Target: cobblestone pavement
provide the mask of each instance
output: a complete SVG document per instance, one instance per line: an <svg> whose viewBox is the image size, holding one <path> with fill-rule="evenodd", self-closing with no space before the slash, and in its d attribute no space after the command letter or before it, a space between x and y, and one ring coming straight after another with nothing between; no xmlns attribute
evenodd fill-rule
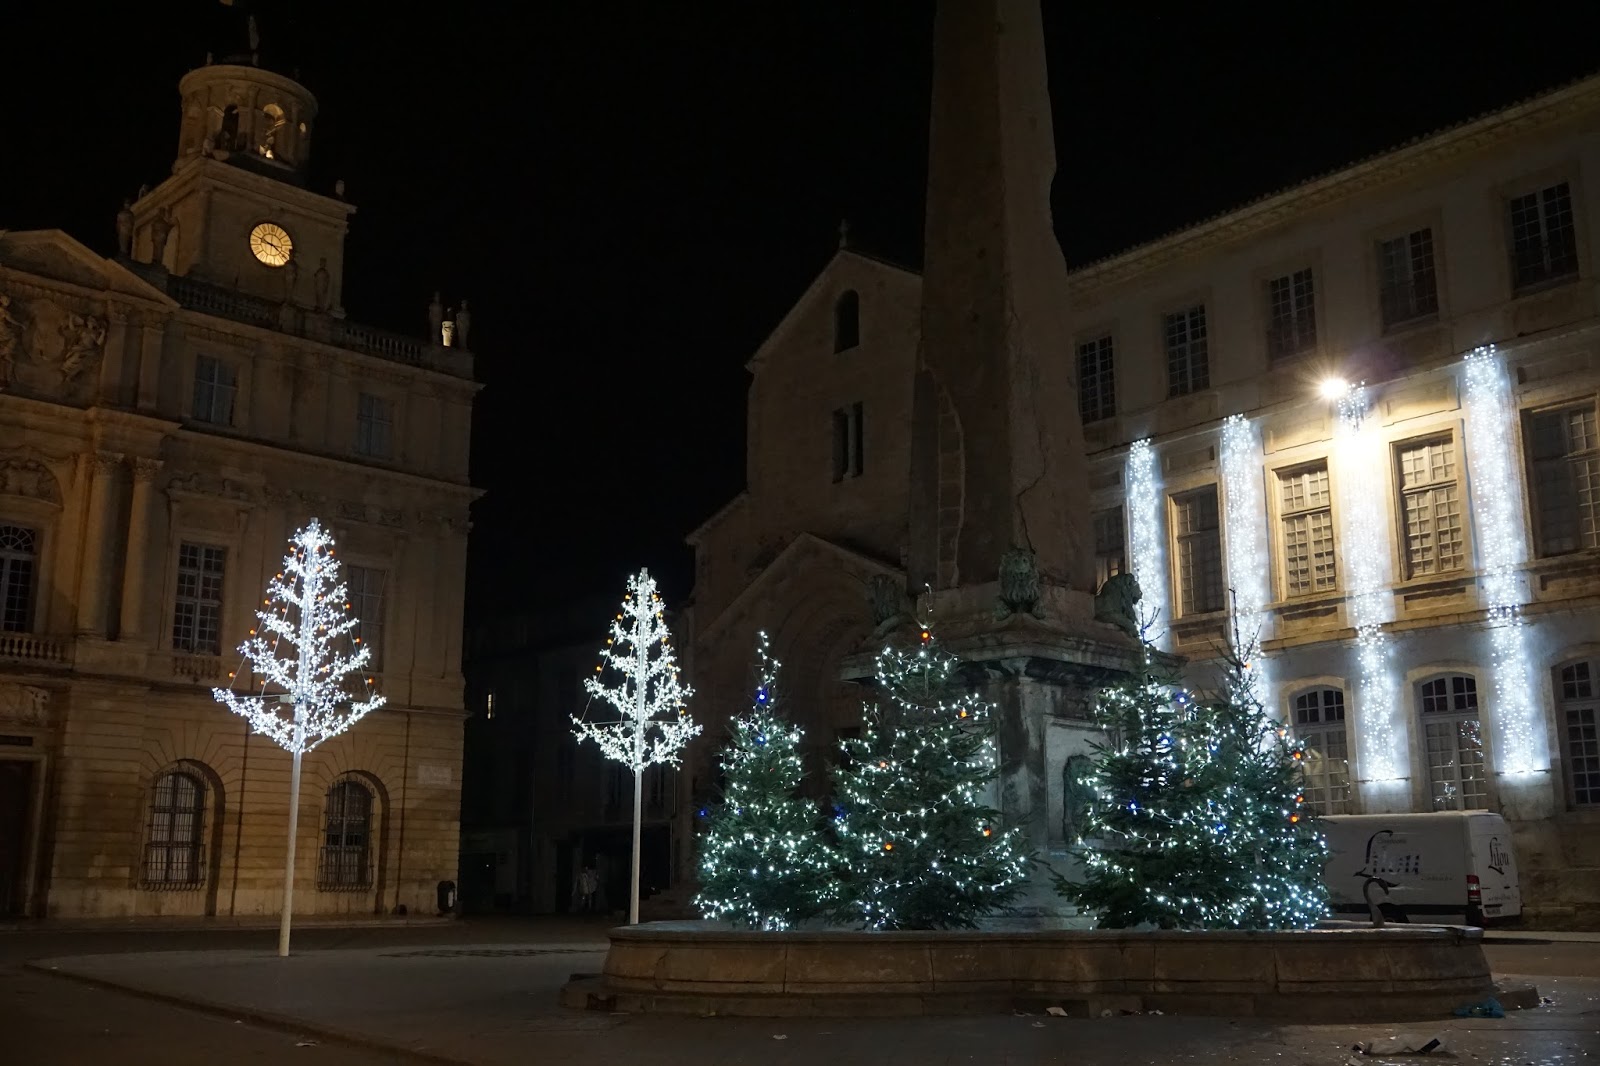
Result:
<svg viewBox="0 0 1600 1066"><path fill-rule="evenodd" d="M21 950L0 939L0 958L46 958L55 972L0 970L0 1032L6 1033L7 1063L204 1064L434 1061L480 1064L628 1064L894 1066L948 1063L1279 1064L1291 1066L1345 1066L1353 1042L1401 1033L1441 1035L1453 1061L1498 1066L1548 1066L1600 1062L1600 945L1578 942L1509 943L1488 949L1498 972L1525 973L1554 1004L1499 1020L1445 1020L1396 1026L1281 1026L1223 1019L1141 1016L1086 1020L1038 1016L872 1019L736 1019L629 1016L565 1011L556 1004L556 990L570 974L599 968L604 926L538 923L462 924L453 927L309 932L298 941L303 950L286 961L273 956L271 932L124 937L111 944L98 934L44 935ZM67 973L143 993L138 997L60 978ZM204 1013L173 1002L208 1003Z"/></svg>

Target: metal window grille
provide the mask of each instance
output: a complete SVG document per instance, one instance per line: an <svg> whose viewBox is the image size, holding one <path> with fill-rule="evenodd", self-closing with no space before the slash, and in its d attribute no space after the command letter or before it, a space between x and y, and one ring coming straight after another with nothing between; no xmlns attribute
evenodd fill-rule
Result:
<svg viewBox="0 0 1600 1066"><path fill-rule="evenodd" d="M1400 237L1380 242L1378 248L1380 283L1380 302L1384 328L1388 329L1436 315L1438 310L1437 284L1431 228L1423 228Z"/></svg>
<svg viewBox="0 0 1600 1066"><path fill-rule="evenodd" d="M1080 417L1086 423L1113 417L1116 411L1114 369L1114 345L1112 336L1108 335L1078 345L1078 378Z"/></svg>
<svg viewBox="0 0 1600 1066"><path fill-rule="evenodd" d="M1562 182L1539 191L1512 198L1508 205L1511 234L1514 287L1518 292L1575 277L1578 272L1576 229L1568 183Z"/></svg>
<svg viewBox="0 0 1600 1066"><path fill-rule="evenodd" d="M1331 515L1331 494L1327 465L1322 464L1279 473L1286 595L1292 598L1336 589L1337 579L1333 523Z"/></svg>
<svg viewBox="0 0 1600 1066"><path fill-rule="evenodd" d="M321 850L318 873L319 888L326 890L354 890L370 887L372 883L371 842L372 792L358 781L347 779L335 783L326 794L324 842Z"/></svg>
<svg viewBox="0 0 1600 1066"><path fill-rule="evenodd" d="M356 451L363 455L376 458L389 458L392 454L392 435L393 415L391 402L386 398L368 393L361 393L358 400Z"/></svg>
<svg viewBox="0 0 1600 1066"><path fill-rule="evenodd" d="M1174 498L1182 614L1189 615L1216 611L1224 608L1221 548L1216 486L1212 485Z"/></svg>
<svg viewBox="0 0 1600 1066"><path fill-rule="evenodd" d="M1563 667L1560 672L1560 716L1567 776L1569 802L1575 806L1600 806L1600 702L1596 701L1591 662L1583 661Z"/></svg>
<svg viewBox="0 0 1600 1066"><path fill-rule="evenodd" d="M231 365L213 357L201 355L196 360L193 397L192 416L195 420L216 425L232 425L237 385L235 370Z"/></svg>
<svg viewBox="0 0 1600 1066"><path fill-rule="evenodd" d="M1465 564L1464 524L1457 480L1458 472L1453 444L1450 437L1404 445L1398 452L1398 460L1405 531L1407 571L1409 576L1424 576L1462 569Z"/></svg>
<svg viewBox="0 0 1600 1066"><path fill-rule="evenodd" d="M1348 739L1346 734L1344 694L1340 689L1324 688L1303 693L1295 698L1295 730L1307 750L1302 765L1304 795L1308 806L1319 815L1344 814L1350 812L1351 793L1348 760Z"/></svg>
<svg viewBox="0 0 1600 1066"><path fill-rule="evenodd" d="M1486 809L1488 805L1487 784L1475 679L1464 675L1451 675L1431 680L1420 686L1420 702L1423 719L1425 752L1432 805L1435 810L1465 810Z"/></svg>
<svg viewBox="0 0 1600 1066"><path fill-rule="evenodd" d="M1096 560L1096 587L1103 585L1109 578L1127 572L1124 516L1121 506L1097 512L1093 515L1093 531Z"/></svg>
<svg viewBox="0 0 1600 1066"><path fill-rule="evenodd" d="M1564 554L1600 546L1600 440L1593 404L1537 413L1528 420L1540 553L1545 556Z"/></svg>
<svg viewBox="0 0 1600 1066"><path fill-rule="evenodd" d="M1164 319L1164 332L1168 371L1169 396L1178 396L1209 388L1208 337L1205 305L1201 304L1180 312L1165 314Z"/></svg>
<svg viewBox="0 0 1600 1066"><path fill-rule="evenodd" d="M13 632L26 632L31 631L35 575L37 564L37 533L30 528L14 525L0 525L0 631Z"/></svg>
<svg viewBox="0 0 1600 1066"><path fill-rule="evenodd" d="M1306 268L1267 282L1268 327L1267 344L1269 357L1276 358L1296 354L1314 348L1317 342L1317 330L1313 270Z"/></svg>
<svg viewBox="0 0 1600 1066"><path fill-rule="evenodd" d="M349 603L359 622L350 635L370 649L369 669L375 671L382 669L386 570L352 565L346 568L346 580ZM490 697L489 717L493 716L492 693Z"/></svg>
<svg viewBox="0 0 1600 1066"><path fill-rule="evenodd" d="M220 654L220 626L226 553L225 548L184 542L180 545L172 640L174 649L199 654Z"/></svg>
<svg viewBox="0 0 1600 1066"><path fill-rule="evenodd" d="M141 878L142 885L148 888L175 889L198 887L204 882L203 835L205 787L196 775L180 771L169 771L158 778L152 793Z"/></svg>

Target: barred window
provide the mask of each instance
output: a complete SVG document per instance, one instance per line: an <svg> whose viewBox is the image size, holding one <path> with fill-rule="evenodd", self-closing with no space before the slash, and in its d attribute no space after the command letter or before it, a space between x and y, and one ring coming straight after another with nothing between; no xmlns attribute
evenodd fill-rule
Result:
<svg viewBox="0 0 1600 1066"><path fill-rule="evenodd" d="M355 449L358 454L374 458L392 458L393 404L387 398L364 392L359 395L358 404Z"/></svg>
<svg viewBox="0 0 1600 1066"><path fill-rule="evenodd" d="M1098 511L1093 516L1093 531L1096 562L1096 589L1102 586L1109 578L1127 572L1125 530L1123 510L1119 507Z"/></svg>
<svg viewBox="0 0 1600 1066"><path fill-rule="evenodd" d="M1190 615L1221 610L1225 606L1217 493L1216 487L1212 485L1173 498L1182 614Z"/></svg>
<svg viewBox="0 0 1600 1066"><path fill-rule="evenodd" d="M1576 229L1568 182L1562 182L1539 191L1512 198L1508 204L1511 239L1514 289L1519 292L1575 277L1578 272Z"/></svg>
<svg viewBox="0 0 1600 1066"><path fill-rule="evenodd" d="M1345 704L1343 691L1335 688L1320 688L1303 693L1295 697L1295 734L1305 746L1306 756L1302 764L1304 792L1307 804L1318 816L1350 813L1350 781L1348 763L1348 741L1345 724Z"/></svg>
<svg viewBox="0 0 1600 1066"><path fill-rule="evenodd" d="M1313 270L1307 268L1267 281L1267 345L1269 358L1277 358L1297 354L1315 347L1317 340L1314 281Z"/></svg>
<svg viewBox="0 0 1600 1066"><path fill-rule="evenodd" d="M151 794L141 884L151 888L181 888L198 886L204 881L203 838L205 787L201 779L192 773L175 770L159 775Z"/></svg>
<svg viewBox="0 0 1600 1066"><path fill-rule="evenodd" d="M1402 445L1397 452L1405 534L1407 575L1412 577L1435 574L1462 569L1465 564L1464 530L1458 482L1458 470L1452 438L1445 437Z"/></svg>
<svg viewBox="0 0 1600 1066"><path fill-rule="evenodd" d="M372 884L371 848L372 792L358 780L346 778L335 783L326 794L324 840L320 856L318 882L320 888L333 890L366 888Z"/></svg>
<svg viewBox="0 0 1600 1066"><path fill-rule="evenodd" d="M1435 315L1438 311L1437 285L1431 228L1423 228L1400 237L1380 242L1378 246L1380 297L1383 325L1386 330Z"/></svg>
<svg viewBox="0 0 1600 1066"><path fill-rule="evenodd" d="M1286 596L1291 597L1331 591L1336 588L1337 578L1329 476L1326 462L1279 473L1280 501Z"/></svg>
<svg viewBox="0 0 1600 1066"><path fill-rule="evenodd" d="M1529 449L1532 466L1539 550L1542 556L1558 555L1600 546L1600 437L1597 433L1595 406L1591 403L1529 416Z"/></svg>
<svg viewBox="0 0 1600 1066"><path fill-rule="evenodd" d="M199 354L196 359L193 393L192 416L196 421L225 426L232 425L237 387L236 373L232 365L214 357Z"/></svg>
<svg viewBox="0 0 1600 1066"><path fill-rule="evenodd" d="M1208 349L1206 307L1201 303L1187 310L1164 315L1164 332L1168 371L1169 396L1174 397L1209 388Z"/></svg>
<svg viewBox="0 0 1600 1066"><path fill-rule="evenodd" d="M226 550L221 547L184 542L180 545L172 637L173 649L200 654L220 654L220 630Z"/></svg>
<svg viewBox="0 0 1600 1066"><path fill-rule="evenodd" d="M386 574L385 570L352 565L347 568L347 591L352 612L359 621L351 635L370 650L369 668L373 671L382 669ZM491 694L490 718L493 710Z"/></svg>
<svg viewBox="0 0 1600 1066"><path fill-rule="evenodd" d="M1418 688L1431 799L1434 810L1472 810L1488 808L1487 784L1475 679L1465 675L1448 675L1425 682Z"/></svg>
<svg viewBox="0 0 1600 1066"><path fill-rule="evenodd" d="M1600 702L1596 698L1594 680L1597 665L1590 661L1581 661L1559 667L1558 712L1566 771L1568 800L1574 806L1600 806Z"/></svg>
<svg viewBox="0 0 1600 1066"><path fill-rule="evenodd" d="M1088 423L1113 417L1116 411L1114 369L1114 346L1112 337L1107 335L1078 345L1078 380L1080 416L1083 422Z"/></svg>
<svg viewBox="0 0 1600 1066"><path fill-rule="evenodd" d="M37 566L38 537L33 529L16 525L0 525L0 632L29 632L32 626L35 577Z"/></svg>

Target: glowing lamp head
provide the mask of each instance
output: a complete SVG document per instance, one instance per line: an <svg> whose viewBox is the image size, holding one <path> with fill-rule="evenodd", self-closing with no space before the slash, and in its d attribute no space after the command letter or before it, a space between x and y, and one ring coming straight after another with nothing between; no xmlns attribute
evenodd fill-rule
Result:
<svg viewBox="0 0 1600 1066"><path fill-rule="evenodd" d="M1337 377L1329 377L1322 380L1319 386L1320 395L1324 398L1330 400L1336 400L1344 396L1349 391L1349 384L1344 379Z"/></svg>

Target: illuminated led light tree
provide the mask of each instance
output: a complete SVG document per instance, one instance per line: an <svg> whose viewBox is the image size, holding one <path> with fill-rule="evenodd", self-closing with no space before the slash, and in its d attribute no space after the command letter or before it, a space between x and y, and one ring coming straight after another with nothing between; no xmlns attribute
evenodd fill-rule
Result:
<svg viewBox="0 0 1600 1066"><path fill-rule="evenodd" d="M1223 475L1228 572L1235 615L1240 633L1256 647L1269 636L1271 614L1265 609L1270 600L1270 565L1266 551L1265 508L1262 491L1263 463L1258 431L1243 415L1234 414L1223 422L1221 445L1221 467ZM1258 702L1271 704L1270 684L1265 659L1258 655L1249 674Z"/></svg>
<svg viewBox="0 0 1600 1066"><path fill-rule="evenodd" d="M214 698L249 721L252 731L262 734L292 754L288 831L278 955L289 953L302 756L321 742L342 733L362 717L384 704L384 697L373 692L371 677L364 678L364 699L351 695L343 681L352 674L360 676L370 658L370 649L357 639L343 640L360 622L351 612L332 539L315 519L294 535L282 569L268 584L267 595L257 613L259 625L238 649L252 669L244 678L260 677L260 692L245 695L231 689L240 679L238 672L230 674L230 689L213 688Z"/></svg>
<svg viewBox="0 0 1600 1066"><path fill-rule="evenodd" d="M924 628L914 649L887 647L877 657L876 675L883 696L865 713L862 737L844 741L845 764L835 771L840 864L845 876L838 916L881 929L968 928L1017 894L1027 861L1018 827L1005 828L1002 815L983 798L999 772L992 706L966 687L955 672L959 660L941 650Z"/></svg>
<svg viewBox="0 0 1600 1066"><path fill-rule="evenodd" d="M681 747L701 731L684 709L693 689L681 683L661 597L649 572L643 569L629 579L621 611L612 620L611 633L600 652L602 661L585 684L590 696L616 709L617 719L597 723L573 716L575 737L594 741L606 757L630 768L634 779L634 807L629 921L638 924L639 904L643 770L654 764L677 765ZM607 681L608 668L617 680Z"/></svg>
<svg viewBox="0 0 1600 1066"><path fill-rule="evenodd" d="M1272 929L1308 927L1326 914L1326 890L1321 878L1327 843L1305 810L1301 782L1304 748L1265 712L1256 697L1249 660L1231 650L1226 657L1223 690L1214 698L1202 699L1189 692L1149 643L1135 675L1097 693L1096 716L1108 735L1085 782L1093 792L1081 854L1085 870L1080 882L1054 878L1058 891L1097 916L1101 927L1216 928Z"/></svg>
<svg viewBox="0 0 1600 1066"><path fill-rule="evenodd" d="M819 912L832 880L830 858L818 835L816 804L797 795L804 775L800 744L804 734L779 711L778 661L770 655L767 634L760 633L757 651L757 680L751 708L730 721L730 739L721 756L726 781L720 801L710 813L700 839L700 889L695 901L703 916L761 930L782 930Z"/></svg>
<svg viewBox="0 0 1600 1066"><path fill-rule="evenodd" d="M1130 565L1142 594L1141 601L1149 607L1152 619L1158 618L1170 602L1161 515L1163 506L1159 468L1155 451L1148 439L1141 439L1130 445L1125 474L1128 505ZM1162 624L1160 634L1154 638L1158 643L1165 643L1166 625Z"/></svg>

